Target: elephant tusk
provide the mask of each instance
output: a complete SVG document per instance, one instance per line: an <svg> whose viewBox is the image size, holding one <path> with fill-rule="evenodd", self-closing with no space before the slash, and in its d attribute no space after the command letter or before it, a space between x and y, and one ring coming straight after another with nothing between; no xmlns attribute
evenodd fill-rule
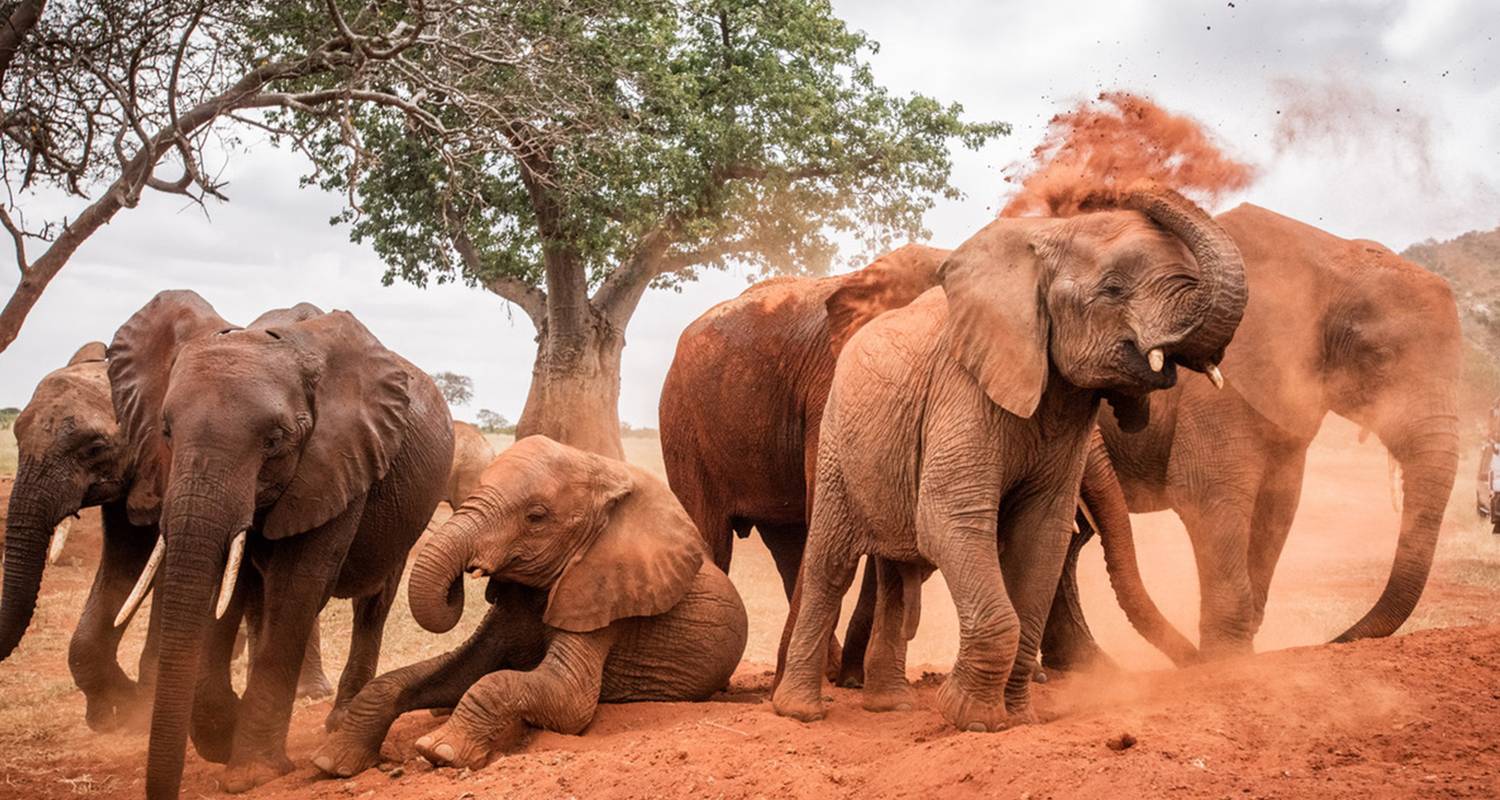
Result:
<svg viewBox="0 0 1500 800"><path fill-rule="evenodd" d="M1223 390L1225 382L1224 378L1217 364L1209 364L1206 370L1206 374L1218 390Z"/></svg>
<svg viewBox="0 0 1500 800"><path fill-rule="evenodd" d="M215 619L222 619L228 609L236 587L237 577L242 564L247 535L245 531L241 531L231 541L227 560L221 583L215 615Z"/></svg>
<svg viewBox="0 0 1500 800"><path fill-rule="evenodd" d="M49 564L56 564L62 553L73 522L73 517L66 517L56 526L53 538L49 548L47 560Z"/></svg>
<svg viewBox="0 0 1500 800"><path fill-rule="evenodd" d="M1161 372L1164 367L1165 361L1165 357L1161 348L1154 348L1147 354L1152 372Z"/></svg>
<svg viewBox="0 0 1500 800"><path fill-rule="evenodd" d="M150 589L164 556L165 550L164 538L158 536L153 549L143 570L135 585L117 615L114 622L115 627L120 627L126 624L136 611Z"/></svg>

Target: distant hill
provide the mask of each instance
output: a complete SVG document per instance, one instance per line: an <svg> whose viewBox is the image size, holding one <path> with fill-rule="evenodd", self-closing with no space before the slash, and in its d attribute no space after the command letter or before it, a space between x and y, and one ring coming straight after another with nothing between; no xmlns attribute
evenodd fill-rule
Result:
<svg viewBox="0 0 1500 800"><path fill-rule="evenodd" d="M1468 344L1465 355L1466 396L1463 400L1465 415L1472 419L1482 415L1494 398L1500 395L1500 226L1493 230L1468 232L1448 241L1439 242L1431 239L1408 247L1401 255L1449 279L1453 287L1460 310L1461 321Z"/></svg>

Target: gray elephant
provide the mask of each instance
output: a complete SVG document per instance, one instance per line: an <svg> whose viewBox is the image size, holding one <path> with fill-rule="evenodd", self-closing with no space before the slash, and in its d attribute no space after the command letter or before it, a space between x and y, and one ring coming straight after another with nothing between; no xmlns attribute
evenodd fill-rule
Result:
<svg viewBox="0 0 1500 800"><path fill-rule="evenodd" d="M160 575L155 590L161 642L146 775L146 796L158 800L178 796L189 724L197 751L206 759L229 762L221 783L229 792L246 790L292 769L284 751L299 659L318 613L330 597L350 598L355 609L350 655L338 689L340 701L355 694L374 674L385 621L410 548L422 532L440 499L452 454L452 427L446 404L429 376L386 348L348 312L316 314L307 306L252 329L235 329L194 292L170 291L159 294L121 327L109 349L108 370L116 415L137 470L126 497L126 513L134 525L159 524ZM242 698L233 693L228 664L241 614L259 615L261 629ZM155 578L148 566L136 588L143 589Z"/></svg>
<svg viewBox="0 0 1500 800"><path fill-rule="evenodd" d="M413 615L427 630L450 630L462 615L464 573L490 578L485 595L493 606L476 631L458 649L378 677L356 697L343 724L312 760L320 771L348 777L373 765L390 724L404 711L457 706L446 723L418 740L416 747L431 763L477 768L532 726L576 735L588 726L599 702L705 699L725 686L742 656L747 634L746 612L731 582L711 561L693 524L666 484L643 469L532 436L507 449L485 472L478 489L423 548L413 567L408 591Z"/></svg>
<svg viewBox="0 0 1500 800"><path fill-rule="evenodd" d="M820 718L824 646L860 554L880 557L875 618L865 663L864 706L875 711L910 707L916 698L905 677L905 644L916 629L920 580L935 567L948 583L959 618L961 644L951 673L938 692L939 711L960 730L996 730L1031 717L1029 688L1043 630L1068 550L1086 451L1100 399L1108 396L1124 428L1138 428L1147 421L1149 392L1173 386L1180 366L1222 381L1217 364L1238 324L1246 297L1241 259L1233 241L1197 207L1168 190L1141 186L1124 197L1125 210L1098 211L1069 219L999 219L955 249L939 270L941 287L871 321L851 338L839 358L822 423L811 524L799 582L785 671L772 697L776 713L804 720Z"/></svg>
<svg viewBox="0 0 1500 800"><path fill-rule="evenodd" d="M112 408L103 342L92 342L79 349L64 367L45 376L15 421L19 468L6 519L5 582L0 604L0 662L9 656L20 643L33 615L45 564L53 560L48 552L60 552L71 516L83 508L100 507L104 538L97 572L69 645L68 662L73 679L86 697L86 722L92 730L105 731L144 722L154 681L156 635L149 635L138 668L139 686L118 665L118 647L125 628L116 617L145 565L157 537L156 525L132 525L125 511L125 495L135 474ZM322 697L332 692L322 670L316 627L305 653L297 691L302 697Z"/></svg>

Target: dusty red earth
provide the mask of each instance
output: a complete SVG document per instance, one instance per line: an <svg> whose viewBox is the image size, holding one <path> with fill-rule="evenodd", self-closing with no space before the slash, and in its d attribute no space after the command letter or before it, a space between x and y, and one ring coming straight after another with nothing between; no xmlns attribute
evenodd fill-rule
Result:
<svg viewBox="0 0 1500 800"><path fill-rule="evenodd" d="M872 714L860 710L858 691L828 689L834 705L827 720L807 725L778 717L769 710L769 663L784 606L767 556L754 539L740 544L732 574L752 611L752 643L729 691L709 703L607 706L582 737L535 732L520 749L475 772L432 768L413 754L412 741L437 722L424 711L400 719L384 747L390 762L348 781L321 779L308 764L328 703L299 701L288 749L298 770L247 795L256 800L295 798L678 797L1137 797L1500 797L1500 597L1500 540L1472 515L1471 462L1465 461L1428 591L1402 636L1343 645L1315 645L1349 624L1380 592L1394 544L1395 519L1384 454L1376 444L1356 445L1348 427L1333 424L1311 454L1304 504L1275 583L1260 648L1288 648L1224 663L1173 671L1125 625L1110 596L1096 547L1081 570L1085 605L1101 642L1120 667L1057 679L1036 689L1042 723L994 734L959 733L946 726L933 708L935 690L957 644L942 582L926 586L923 627L911 650L922 705L908 713ZM62 561L47 573L40 616L19 652L0 666L0 798L139 797L143 790L144 739L140 734L93 734L82 724L83 704L66 673L66 639L91 574L98 527L86 515ZM1184 535L1170 514L1136 517L1145 579L1171 619L1192 634L1197 587ZM438 638L415 630L402 602L393 614L385 664L395 666L448 646L464 632ZM217 796L216 768L190 755L183 797ZM336 676L348 614L330 611L324 618L329 673Z"/></svg>

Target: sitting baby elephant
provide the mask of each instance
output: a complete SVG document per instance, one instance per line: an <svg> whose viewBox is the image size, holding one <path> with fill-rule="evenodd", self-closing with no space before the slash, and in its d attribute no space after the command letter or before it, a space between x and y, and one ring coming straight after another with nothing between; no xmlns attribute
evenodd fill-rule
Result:
<svg viewBox="0 0 1500 800"><path fill-rule="evenodd" d="M455 707L448 721L416 742L419 753L436 765L480 767L497 751L516 741L528 725L575 735L589 726L599 702L704 700L725 686L741 658L747 635L747 615L733 584L706 556L699 533L665 483L642 469L533 436L518 441L485 469L477 488L425 546L412 568L408 597L414 617L425 628L439 633L453 628L463 612L463 573L489 576L486 597L493 606L479 627L458 649L380 676L355 696L341 725L312 761L324 773L349 777L377 763L380 744L396 717L411 709Z"/></svg>

